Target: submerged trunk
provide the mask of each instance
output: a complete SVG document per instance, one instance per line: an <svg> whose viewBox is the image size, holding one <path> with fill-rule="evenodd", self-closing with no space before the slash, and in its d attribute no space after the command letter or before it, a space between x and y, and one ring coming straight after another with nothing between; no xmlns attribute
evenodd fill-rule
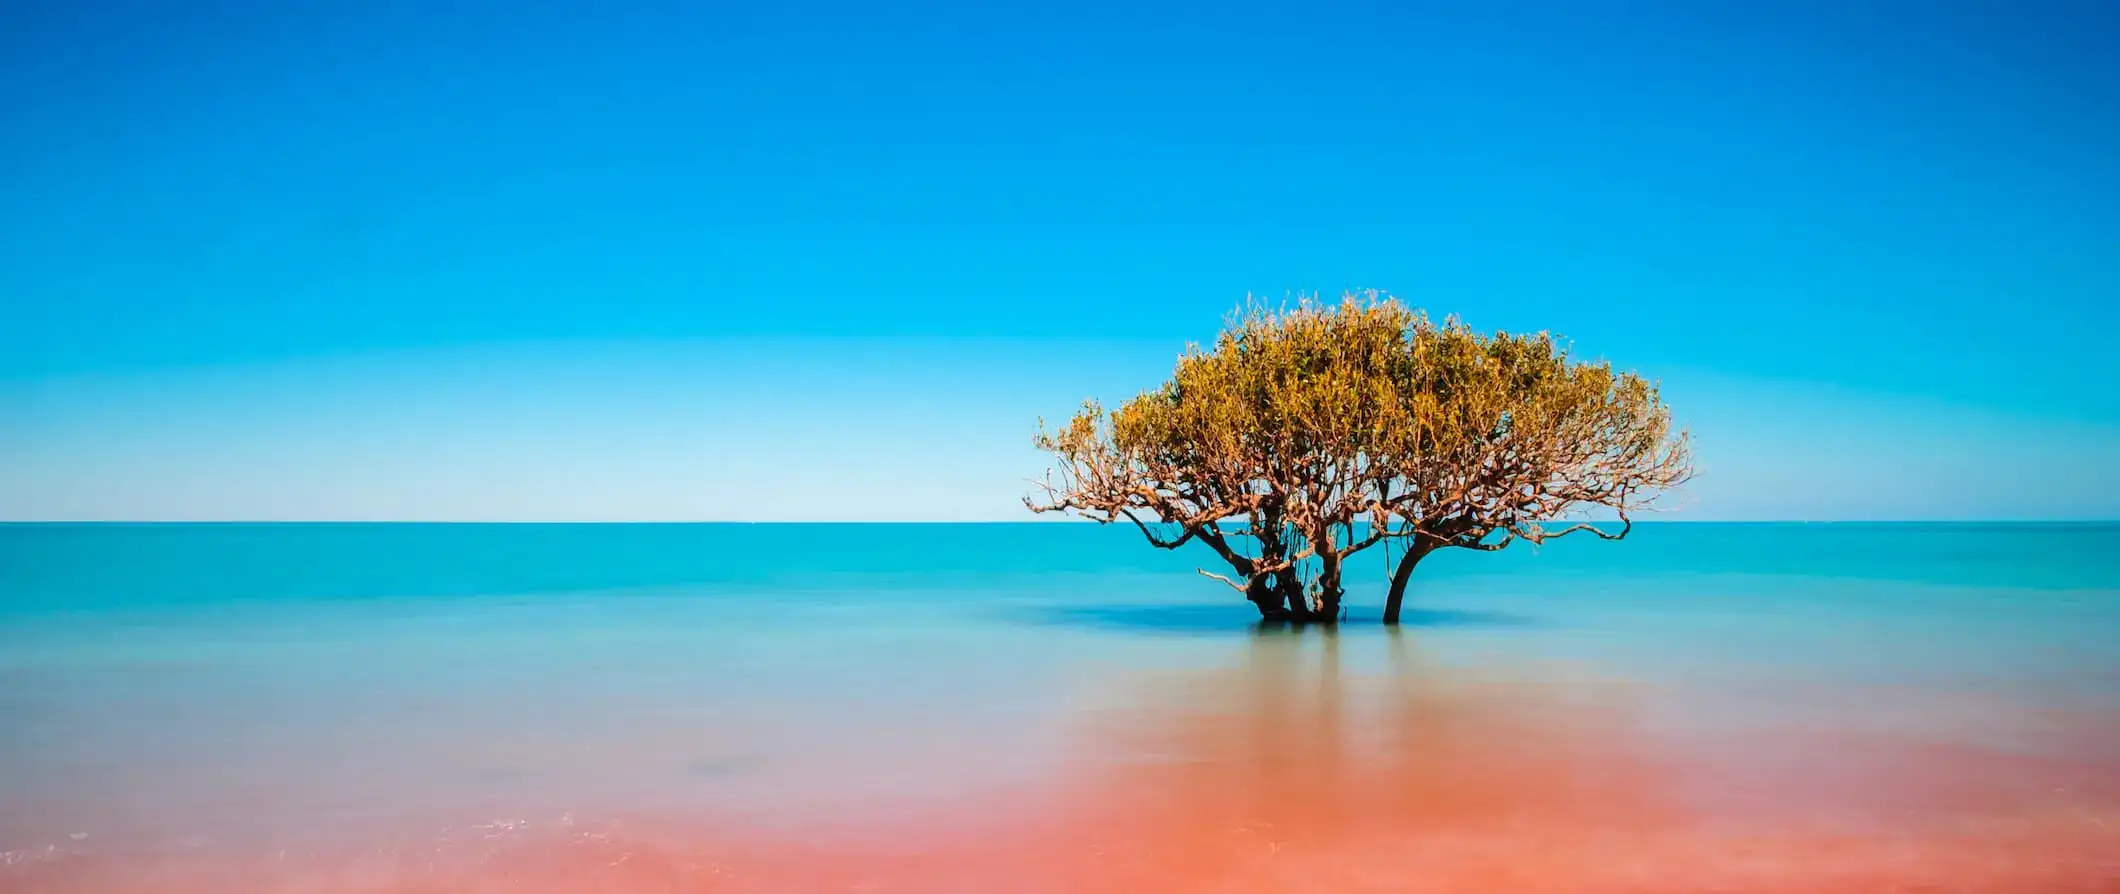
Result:
<svg viewBox="0 0 2120 894"><path fill-rule="evenodd" d="M1290 619L1305 619L1308 614L1308 607L1304 597L1302 584L1292 569L1285 569L1273 575L1273 589L1274 597L1283 608L1283 617Z"/></svg>
<svg viewBox="0 0 2120 894"><path fill-rule="evenodd" d="M1260 576L1248 582L1246 598L1256 604L1264 621L1304 623L1315 619L1300 580L1290 571L1284 570Z"/></svg>
<svg viewBox="0 0 2120 894"><path fill-rule="evenodd" d="M1318 589L1313 607L1318 620L1325 623L1337 623L1340 619L1342 598L1344 593L1341 583L1341 563L1336 557L1328 555L1323 558L1317 585Z"/></svg>
<svg viewBox="0 0 2120 894"><path fill-rule="evenodd" d="M1404 595L1414 569L1425 556L1434 550L1435 546L1417 545L1408 549L1399 562L1392 579L1388 593L1382 622L1390 626L1399 624Z"/></svg>
<svg viewBox="0 0 2120 894"><path fill-rule="evenodd" d="M1256 573L1252 569L1261 565L1271 565L1280 561L1285 553L1285 547L1279 534L1280 526L1277 512L1268 509L1264 522L1254 530L1261 546L1257 564L1239 570L1247 576L1245 597L1256 605L1264 621L1288 620L1293 606L1286 603L1283 591L1283 582L1286 572Z"/></svg>
<svg viewBox="0 0 2120 894"><path fill-rule="evenodd" d="M1319 560L1319 573L1315 583L1316 591L1311 603L1311 610L1316 621L1330 624L1339 622L1342 596L1342 560L1337 552L1331 526L1327 524L1319 524L1309 535Z"/></svg>
<svg viewBox="0 0 2120 894"><path fill-rule="evenodd" d="M1263 620L1270 621L1287 620L1288 611L1284 604L1283 594L1277 584L1278 575L1256 575L1247 580L1246 598L1255 604Z"/></svg>

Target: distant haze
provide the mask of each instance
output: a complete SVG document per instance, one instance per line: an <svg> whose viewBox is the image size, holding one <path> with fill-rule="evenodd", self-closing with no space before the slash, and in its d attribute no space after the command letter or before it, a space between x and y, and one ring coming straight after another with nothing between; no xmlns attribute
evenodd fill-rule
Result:
<svg viewBox="0 0 2120 894"><path fill-rule="evenodd" d="M1584 4L1499 4L1451 14L1417 4L1180 7L1098 4L1051 13L951 3L480 9L478 4L130 4L30 2L0 4L0 503L0 519L992 520L1029 518L1017 500L1045 463L1028 445L1034 422L1157 385L1188 340L1206 340L1244 295L1373 286L1486 329L1553 329L1590 354L1663 379L1677 419L1697 433L1700 479L1674 501L1676 519L2120 518L2120 389L2109 334L2120 329L2120 70L2108 58L2120 11L2109 4L1675 5L1606 15Z"/></svg>

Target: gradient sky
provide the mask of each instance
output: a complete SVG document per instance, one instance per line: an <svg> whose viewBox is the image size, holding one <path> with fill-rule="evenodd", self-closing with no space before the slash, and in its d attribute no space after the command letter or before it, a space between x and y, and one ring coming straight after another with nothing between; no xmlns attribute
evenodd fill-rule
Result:
<svg viewBox="0 0 2120 894"><path fill-rule="evenodd" d="M1077 4L874 3L180 2L0 0L0 518L21 519L1012 519L1041 459L1027 444L1035 419L1156 384L1187 340L1207 338L1244 295L1375 286L1484 328L1553 329L1595 355L1661 378L1680 421L1696 431L1702 475L1677 502L1676 518L2120 518L2120 348L2120 5L2051 3Z"/></svg>

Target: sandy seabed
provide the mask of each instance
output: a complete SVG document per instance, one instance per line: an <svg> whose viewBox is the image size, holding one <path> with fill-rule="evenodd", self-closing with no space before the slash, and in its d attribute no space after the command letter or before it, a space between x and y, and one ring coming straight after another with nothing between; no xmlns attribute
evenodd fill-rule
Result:
<svg viewBox="0 0 2120 894"><path fill-rule="evenodd" d="M411 834L266 853L227 847L108 853L81 843L8 853L0 890L25 894L382 894L736 892L1570 892L2120 892L2120 725L2102 715L1994 714L2039 732L2036 748L1995 748L1911 733L1811 723L1731 738L1683 740L1651 732L1627 687L1528 675L1463 675L1432 667L1360 678L1290 655L1229 670L1131 682L1126 706L1083 714L1070 760L1033 784L876 820L843 818L767 826L734 816L607 815L478 820Z"/></svg>

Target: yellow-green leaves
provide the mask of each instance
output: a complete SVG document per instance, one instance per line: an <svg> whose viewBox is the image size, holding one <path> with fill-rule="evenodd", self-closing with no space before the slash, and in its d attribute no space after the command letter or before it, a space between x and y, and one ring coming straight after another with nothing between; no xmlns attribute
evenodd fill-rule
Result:
<svg viewBox="0 0 2120 894"><path fill-rule="evenodd" d="M1306 301L1286 310L1250 305L1234 316L1210 349L1196 346L1179 358L1170 380L1108 412L1092 402L1058 431L1040 433L1038 445L1055 454L1061 479L1049 483L1045 502L1026 501L1037 511L1069 510L1105 522L1127 517L1174 524L1189 534L1218 535L1223 522L1257 523L1268 510L1327 565L1384 538L1419 537L1431 545L1490 545L1489 533L1540 540L1557 534L1538 525L1593 505L1612 508L1624 517L1691 474L1686 439L1672 433L1669 414L1652 383L1603 362L1576 361L1550 333L1484 335L1451 318L1438 323L1384 294L1348 294L1335 304ZM1333 538L1332 528L1369 521L1368 534Z"/></svg>

